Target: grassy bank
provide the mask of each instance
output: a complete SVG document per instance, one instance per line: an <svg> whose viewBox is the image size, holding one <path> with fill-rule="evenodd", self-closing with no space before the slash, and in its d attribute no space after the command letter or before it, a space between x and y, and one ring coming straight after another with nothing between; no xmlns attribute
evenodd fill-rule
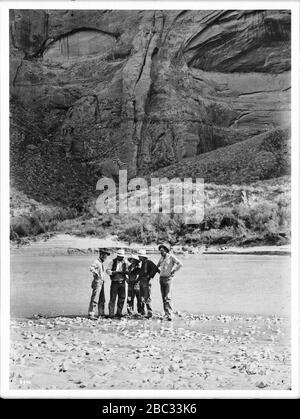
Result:
<svg viewBox="0 0 300 419"><path fill-rule="evenodd" d="M95 209L95 201L91 199L84 212L80 213L72 208L44 207L33 201L27 202L25 195L16 195L16 190L12 200L11 239L18 242L23 243L42 234L47 235L58 232L74 234L78 236L93 236L101 238L114 234L121 240L146 244L156 243L160 241L168 241L172 244L186 244L194 246L203 244L212 245L238 245L242 246L259 245L283 245L290 242L290 181L287 176L269 181L262 181L247 185L227 185L205 184L205 213L204 218L200 223L190 225L185 223L182 214L169 215L159 214L99 215Z"/></svg>

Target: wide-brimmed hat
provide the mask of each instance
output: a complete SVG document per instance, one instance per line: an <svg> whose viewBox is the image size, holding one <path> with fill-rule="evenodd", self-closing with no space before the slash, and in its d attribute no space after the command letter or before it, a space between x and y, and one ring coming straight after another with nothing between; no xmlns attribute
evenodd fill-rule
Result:
<svg viewBox="0 0 300 419"><path fill-rule="evenodd" d="M108 249L104 248L100 248L98 249L99 253L100 253L108 255L110 255L110 253Z"/></svg>
<svg viewBox="0 0 300 419"><path fill-rule="evenodd" d="M161 250L159 249L164 248L169 254L170 250L170 245L166 243L163 243L158 246L158 250Z"/></svg>
<svg viewBox="0 0 300 419"><path fill-rule="evenodd" d="M128 257L128 261L134 261L132 260L139 261L139 257L136 255L131 255Z"/></svg>
<svg viewBox="0 0 300 419"><path fill-rule="evenodd" d="M147 258L147 254L145 249L140 249L138 252L138 256L144 257Z"/></svg>
<svg viewBox="0 0 300 419"><path fill-rule="evenodd" d="M123 256L125 256L125 252L124 249L119 249L117 252L117 256L125 257Z"/></svg>

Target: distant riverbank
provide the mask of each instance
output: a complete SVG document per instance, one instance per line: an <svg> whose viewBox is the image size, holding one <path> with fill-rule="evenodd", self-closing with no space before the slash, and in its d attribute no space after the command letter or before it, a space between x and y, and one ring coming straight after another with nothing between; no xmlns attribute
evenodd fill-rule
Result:
<svg viewBox="0 0 300 419"><path fill-rule="evenodd" d="M91 197L86 200L84 210L76 210L72 206L67 208L57 206L43 205L29 198L15 190L11 189L11 214L10 237L14 245L23 245L37 241L46 240L55 235L62 235L69 234L78 238L109 240L113 236L125 243L138 243L151 246L155 243L166 241L183 248L197 249L205 246L215 250L224 247L229 248L234 247L241 248L253 246L282 246L290 244L290 180L288 176L267 181L257 182L250 185L225 185L205 184L204 197L204 217L202 221L195 224L186 223L184 214L147 213L105 214L98 213L96 206L96 197ZM71 245L69 247L82 249L86 247Z"/></svg>
<svg viewBox="0 0 300 419"><path fill-rule="evenodd" d="M142 247L146 249L149 253L158 253L157 244L144 245L140 243L130 243L120 240L115 236L109 236L104 238L86 237L80 237L68 234L54 234L47 238L43 237L34 241L30 241L26 244L19 244L11 243L11 250L12 254L20 254L44 255L48 254L63 255L70 255L91 254L96 253L98 248L105 247L113 249L124 248L129 252L133 252ZM233 254L290 255L291 253L290 245L274 246L252 246L246 247L224 246L198 246L176 245L173 248L173 252L179 254Z"/></svg>

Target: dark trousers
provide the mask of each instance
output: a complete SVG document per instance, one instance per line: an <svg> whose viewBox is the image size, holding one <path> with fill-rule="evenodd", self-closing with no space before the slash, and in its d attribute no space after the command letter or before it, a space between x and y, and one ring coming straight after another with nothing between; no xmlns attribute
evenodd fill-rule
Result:
<svg viewBox="0 0 300 419"><path fill-rule="evenodd" d="M145 315L145 310L147 307L147 312L148 316L152 316L151 297L151 283L147 280L145 281L141 280L140 282L140 286L141 306L141 314Z"/></svg>
<svg viewBox="0 0 300 419"><path fill-rule="evenodd" d="M172 299L171 295L172 289L172 278L168 277L161 277L160 280L160 286L163 303L164 310L166 315L168 316L172 316L173 309L172 306Z"/></svg>
<svg viewBox="0 0 300 419"><path fill-rule="evenodd" d="M140 313L141 313L141 304L140 287L139 285L131 283L128 284L127 301L127 310L128 314L132 314L134 311L134 301L136 297L137 303L137 312Z"/></svg>
<svg viewBox="0 0 300 419"><path fill-rule="evenodd" d="M126 289L125 280L121 281L111 281L110 293L109 310L109 314L110 316L114 316L116 299L117 299L117 314L119 317L122 313L126 295Z"/></svg>
<svg viewBox="0 0 300 419"><path fill-rule="evenodd" d="M104 282L103 280L99 280L98 278L94 278L93 282L92 283L92 293L89 306L89 315L95 315L95 312L98 305L98 314L100 315L104 315L105 303Z"/></svg>

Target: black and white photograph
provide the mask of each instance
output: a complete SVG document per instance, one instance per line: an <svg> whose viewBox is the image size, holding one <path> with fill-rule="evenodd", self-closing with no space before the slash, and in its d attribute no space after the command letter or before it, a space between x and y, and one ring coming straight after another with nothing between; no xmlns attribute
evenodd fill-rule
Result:
<svg viewBox="0 0 300 419"><path fill-rule="evenodd" d="M299 397L299 302L298 267L299 139L298 126L299 33L299 2L251 2L217 2L142 2L76 2L17 2L1 5L1 309L1 335L2 397L53 396L58 389L66 395L136 397L223 397L240 392L249 397Z"/></svg>

